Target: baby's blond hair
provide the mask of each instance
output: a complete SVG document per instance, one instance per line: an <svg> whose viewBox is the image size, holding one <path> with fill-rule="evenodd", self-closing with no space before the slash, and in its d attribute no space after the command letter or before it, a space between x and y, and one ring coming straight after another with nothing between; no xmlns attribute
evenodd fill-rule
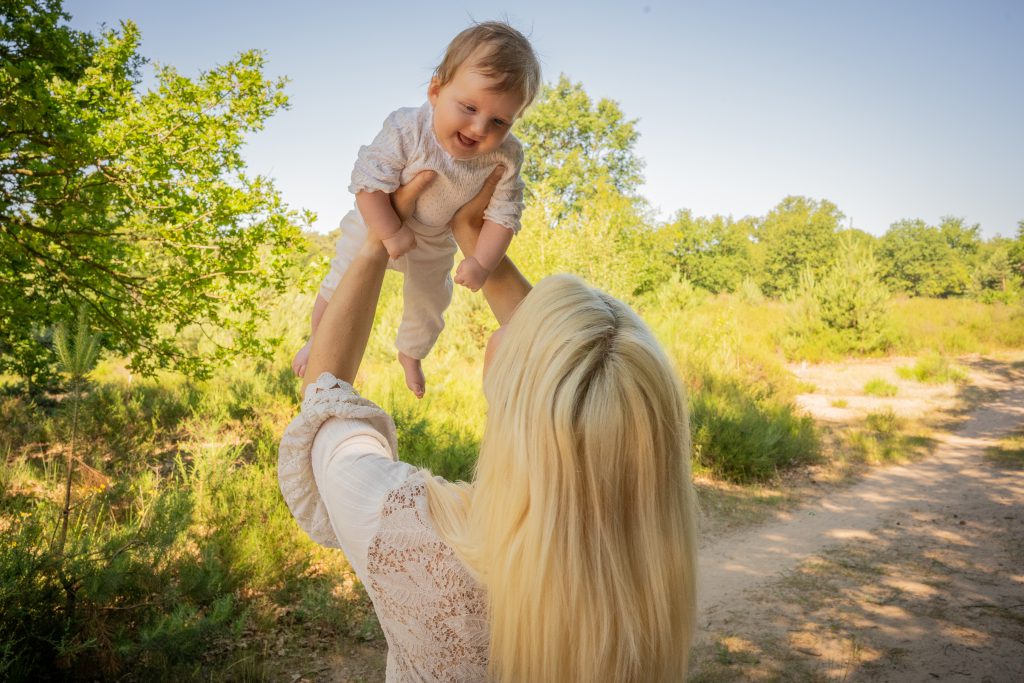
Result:
<svg viewBox="0 0 1024 683"><path fill-rule="evenodd" d="M541 80L541 71L539 63L531 45L525 36L506 22L496 21L487 21L472 25L461 32L449 43L441 62L434 71L434 76L441 86L447 85L454 77L459 67L471 61L471 66L484 75L498 80L495 91L517 93L522 99L521 112L531 104L539 91Z"/></svg>

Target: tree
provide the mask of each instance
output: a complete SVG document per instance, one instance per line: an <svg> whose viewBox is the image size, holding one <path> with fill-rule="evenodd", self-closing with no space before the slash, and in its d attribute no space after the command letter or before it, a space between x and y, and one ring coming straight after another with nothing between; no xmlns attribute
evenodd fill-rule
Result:
<svg viewBox="0 0 1024 683"><path fill-rule="evenodd" d="M529 230L529 240L514 240L509 252L511 257L530 279L538 279L554 272L568 272L580 275L590 284L621 298L627 298L647 292L671 277L671 267L668 257L671 246L665 238L665 233L651 229L649 217L639 210L637 203L603 181L599 181L594 189L594 194L582 207L580 212L566 216L557 229L552 229L552 215L562 205L543 187L535 200L528 203L523 217L524 231Z"/></svg>
<svg viewBox="0 0 1024 683"><path fill-rule="evenodd" d="M1008 259L1010 267L1017 276L1024 278L1024 218L1018 222L1018 227L1016 239L1008 248Z"/></svg>
<svg viewBox="0 0 1024 683"><path fill-rule="evenodd" d="M603 98L595 104L579 83L572 83L563 73L556 84L543 86L537 101L516 124L515 133L524 143L525 156L522 173L531 196L542 183L562 204L554 217L556 222L569 213L579 213L589 199L593 198L602 182L624 195L634 196L642 180L642 162L634 150L639 136L635 120L627 120L617 102Z"/></svg>
<svg viewBox="0 0 1024 683"><path fill-rule="evenodd" d="M938 228L948 246L965 261L968 261L978 253L982 243L980 236L980 224L966 225L966 218L951 216L943 216L940 221Z"/></svg>
<svg viewBox="0 0 1024 683"><path fill-rule="evenodd" d="M835 205L827 200L815 200L800 196L788 196L769 212L757 229L756 236L763 261L762 287L767 294L778 295L793 289L798 285L802 272L809 269L814 276L820 276L834 259L838 238L836 233L844 216Z"/></svg>
<svg viewBox="0 0 1024 683"><path fill-rule="evenodd" d="M1019 300L1023 282L1021 277L1015 273L1011 264L1011 251L1015 242L1008 238L996 237L981 244L978 252L974 259L974 264L971 270L970 295L985 302L1003 301L1008 302Z"/></svg>
<svg viewBox="0 0 1024 683"><path fill-rule="evenodd" d="M673 237L673 257L679 272L693 284L715 293L736 291L753 270L751 236L755 226L749 218L735 221L730 217L715 216L694 218L689 210L679 212L672 223L667 226Z"/></svg>
<svg viewBox="0 0 1024 683"><path fill-rule="evenodd" d="M240 151L246 135L262 128L266 118L287 105L283 81L271 82L262 77L263 56L250 51L191 80L168 66L156 66L157 87L140 93L139 31L130 21L97 37L68 28L60 0L5 0L0 25L0 325L0 366L28 376L39 370L44 354L32 333L74 315L80 304L87 307L106 348L129 356L136 371L168 366L201 376L215 359L233 353L266 351L257 329L265 315L262 296L288 285L284 267L301 237L296 214L284 206L271 180L247 175ZM206 346L184 342L186 332L210 339Z"/></svg>
<svg viewBox="0 0 1024 683"><path fill-rule="evenodd" d="M892 334L889 316L890 293L880 280L878 273L878 265L870 246L854 234L847 232L839 239L835 259L819 278L808 268L803 271L797 291L796 304L790 313L788 336L784 343L797 346L805 344L827 348L836 353L869 353L886 349L891 343Z"/></svg>
<svg viewBox="0 0 1024 683"><path fill-rule="evenodd" d="M947 235L939 228L933 227L920 220L904 220L893 224L880 241L879 256L883 270L883 280L891 289L915 296L944 297L963 294L969 283L968 269L960 256L947 240Z"/></svg>

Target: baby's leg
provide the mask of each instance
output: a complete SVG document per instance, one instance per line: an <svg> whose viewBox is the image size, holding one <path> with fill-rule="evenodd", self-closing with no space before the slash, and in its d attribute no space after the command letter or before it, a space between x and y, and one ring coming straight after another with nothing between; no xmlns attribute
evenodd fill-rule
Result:
<svg viewBox="0 0 1024 683"><path fill-rule="evenodd" d="M429 353L444 326L443 313L451 302L453 286L450 273L454 261L455 245L449 231L440 235L428 236L417 234L417 248L409 252L398 261L398 268L404 272L403 296L404 300L403 314L396 339L396 344L408 387L420 398L425 391L425 380L420 361Z"/></svg>

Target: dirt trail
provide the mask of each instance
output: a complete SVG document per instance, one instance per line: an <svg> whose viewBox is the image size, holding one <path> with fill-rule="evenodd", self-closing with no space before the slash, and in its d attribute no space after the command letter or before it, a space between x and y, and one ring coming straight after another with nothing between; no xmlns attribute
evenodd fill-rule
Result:
<svg viewBox="0 0 1024 683"><path fill-rule="evenodd" d="M921 462L875 470L853 486L778 517L771 522L712 541L701 549L699 611L705 639L736 631L740 622L753 639L752 624L789 633L787 647L821 658L823 637L811 648L794 643L793 633L824 625L811 614L823 604L807 592L844 592L828 599L849 601L845 612L835 612L830 618L847 627L846 621L899 642L899 656L915 658L922 668L874 668L872 680L955 680L958 671L975 680L1024 680L1024 566L1017 564L1024 535L1024 469L997 468L983 457L986 449L1024 421L1024 371L1001 367L997 395L971 414L954 433L940 437L933 455ZM954 588L972 602L963 607L1015 610L1005 615L1012 631L998 651L987 651L1000 637L975 638L974 648L985 661L983 667L951 649L958 626L925 624L930 617L915 618L912 600ZM825 586L806 582L796 595L805 612L780 619L780 605L772 594L786 594L785 583L800 566L827 561L845 548L855 555L862 551L861 564L870 568L874 578L838 585L832 579L857 562L847 561L829 574L818 574ZM872 586L894 584L895 595L905 602L899 619L887 619L850 599L856 593L862 602ZM927 584L899 585L900 577L914 573L909 564L930 556ZM823 671L820 665L807 670L820 675L847 678L860 667ZM926 651L929 646L918 641L928 635L931 628L935 648L944 648L946 653ZM940 597L944 614L957 595ZM934 567L940 564L949 569L939 578ZM929 603L933 618L936 604Z"/></svg>

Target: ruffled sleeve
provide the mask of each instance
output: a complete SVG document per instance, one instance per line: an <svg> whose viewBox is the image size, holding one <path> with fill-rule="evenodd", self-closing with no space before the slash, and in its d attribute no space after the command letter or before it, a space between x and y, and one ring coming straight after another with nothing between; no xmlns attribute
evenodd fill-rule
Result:
<svg viewBox="0 0 1024 683"><path fill-rule="evenodd" d="M348 189L354 194L361 191L380 191L388 193L394 192L401 184L400 179L401 173L407 164L416 142L417 128L415 110L400 109L391 113L384 122L382 129L370 144L360 147L355 165L351 177L351 183Z"/></svg>
<svg viewBox="0 0 1024 683"><path fill-rule="evenodd" d="M521 230L521 218L524 207L524 194L525 184L520 175L524 157L521 145L514 136L509 135L506 141L509 152L510 162L503 176L495 190L488 207L484 213L484 219L498 223L512 230L516 235Z"/></svg>
<svg viewBox="0 0 1024 683"><path fill-rule="evenodd" d="M325 546L344 549L332 525L328 504L324 500L316 480L312 455L314 442L323 424L336 417L359 425L357 437L364 439L371 437L378 443L377 450L392 461L396 460L397 444L395 425L390 416L374 403L359 396L349 383L338 379L329 373L325 373L307 387L300 414L286 427L279 449L278 474L280 489L289 508L301 528L316 542Z"/></svg>

